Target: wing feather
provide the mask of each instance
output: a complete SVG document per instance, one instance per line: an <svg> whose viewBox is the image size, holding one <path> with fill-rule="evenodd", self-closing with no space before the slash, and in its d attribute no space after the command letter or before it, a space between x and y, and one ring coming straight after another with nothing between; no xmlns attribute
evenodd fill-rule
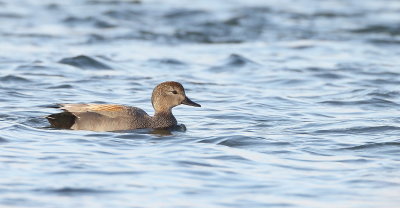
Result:
<svg viewBox="0 0 400 208"><path fill-rule="evenodd" d="M80 113L89 112L97 113L106 116L114 118L115 117L127 116L128 114L129 107L121 105L109 104L59 104L61 109L67 112L70 112L77 115Z"/></svg>

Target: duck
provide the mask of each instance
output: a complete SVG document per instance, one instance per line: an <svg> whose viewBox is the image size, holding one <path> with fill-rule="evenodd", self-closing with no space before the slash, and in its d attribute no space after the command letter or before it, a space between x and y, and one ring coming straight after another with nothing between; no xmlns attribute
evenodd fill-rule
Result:
<svg viewBox="0 0 400 208"><path fill-rule="evenodd" d="M64 111L62 112L49 115L45 117L49 122L51 128L79 130L100 131L118 131L149 128L158 129L173 127L177 125L177 121L172 112L172 108L182 104L197 107L201 107L201 105L189 99L186 95L184 87L179 82L171 81L167 81L159 84L153 90L151 98L151 102L155 112L153 116L148 115L145 111L137 107L114 104L96 104L92 103L86 104L75 104L71 103L61 104L57 104L57 108Z"/></svg>

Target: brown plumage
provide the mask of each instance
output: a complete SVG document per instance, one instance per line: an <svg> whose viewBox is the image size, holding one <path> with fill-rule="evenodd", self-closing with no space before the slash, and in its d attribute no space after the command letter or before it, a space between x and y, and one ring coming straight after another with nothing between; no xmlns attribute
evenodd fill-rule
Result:
<svg viewBox="0 0 400 208"><path fill-rule="evenodd" d="M156 86L153 91L151 100L155 112L154 116L149 116L146 112L139 108L127 106L110 104L59 104L60 108L65 112L50 115L46 117L50 123L51 127L78 130L105 131L109 131L126 130L144 128L165 128L177 125L177 122L172 113L172 108L178 105L183 104L198 107L200 107L200 105L192 101L186 96L184 88L180 83L171 81L167 82L164 82Z"/></svg>

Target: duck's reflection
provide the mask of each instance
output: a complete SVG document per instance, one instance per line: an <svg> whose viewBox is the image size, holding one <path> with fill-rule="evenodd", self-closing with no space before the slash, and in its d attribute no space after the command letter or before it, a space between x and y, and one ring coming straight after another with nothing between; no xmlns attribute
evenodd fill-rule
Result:
<svg viewBox="0 0 400 208"><path fill-rule="evenodd" d="M173 132L185 132L187 129L185 125L183 124L179 124L171 127L163 128L150 129L152 128L142 129L129 130L121 131L112 131L115 132L126 133L145 134L150 134L160 136L168 136L173 135Z"/></svg>
<svg viewBox="0 0 400 208"><path fill-rule="evenodd" d="M165 128L151 129L149 133L151 134L163 136L167 136L172 135L173 132L185 132L187 129L185 125L183 124L179 124L172 127Z"/></svg>

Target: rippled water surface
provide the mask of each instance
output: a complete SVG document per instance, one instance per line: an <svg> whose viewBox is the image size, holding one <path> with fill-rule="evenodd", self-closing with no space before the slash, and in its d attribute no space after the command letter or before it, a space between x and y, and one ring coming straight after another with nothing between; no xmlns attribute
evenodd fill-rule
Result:
<svg viewBox="0 0 400 208"><path fill-rule="evenodd" d="M335 0L323 1L301 0L202 1L180 0L123 1L111 0L72 0L68 1L0 0L0 170L0 206L8 207L267 207L399 207L400 197L400 2L396 0ZM156 84L167 80L179 81L184 85L190 98L201 104L202 108L182 106L173 109L178 122L186 125L187 131L134 130L122 132L94 132L50 129L44 116L58 111L50 107L55 103L114 103L138 106L153 114L149 95Z"/></svg>

